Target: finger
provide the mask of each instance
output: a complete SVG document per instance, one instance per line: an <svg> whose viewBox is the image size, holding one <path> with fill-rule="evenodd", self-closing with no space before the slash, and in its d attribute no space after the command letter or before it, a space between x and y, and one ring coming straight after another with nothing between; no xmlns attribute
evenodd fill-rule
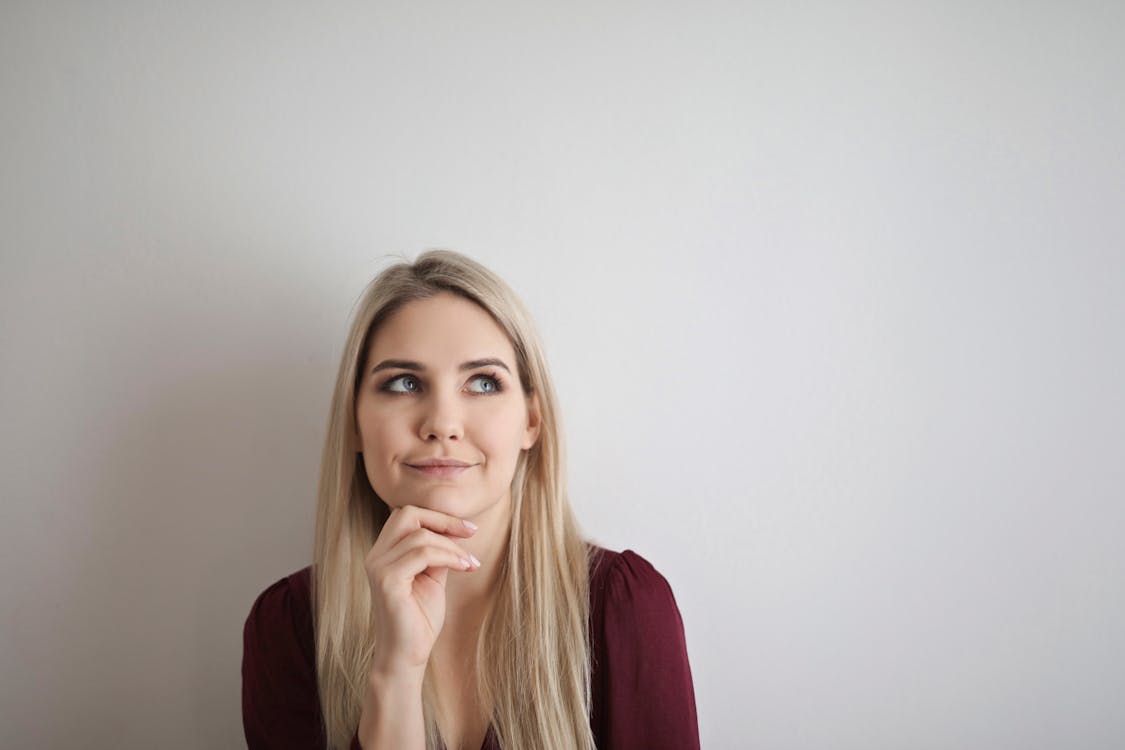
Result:
<svg viewBox="0 0 1125 750"><path fill-rule="evenodd" d="M392 565L397 561L403 558L412 550L418 548L432 547L446 550L461 559L467 560L472 568L479 567L480 563L475 557L451 539L426 529L419 529L404 538L400 543L386 553L383 559L383 565Z"/></svg>
<svg viewBox="0 0 1125 750"><path fill-rule="evenodd" d="M476 532L476 527L467 523L459 517L433 510L411 505L406 505L395 509L390 515L387 521L384 525L384 529L390 527L396 540L402 536L420 528L425 528L437 533L464 538L472 536Z"/></svg>
<svg viewBox="0 0 1125 750"><path fill-rule="evenodd" d="M477 569L467 556L462 556L446 548L433 545L425 545L410 549L397 559L385 567L385 573L392 586L412 583L414 578L430 568L445 568L458 571L467 571Z"/></svg>
<svg viewBox="0 0 1125 750"><path fill-rule="evenodd" d="M412 532L408 533L392 543L381 534L379 539L366 556L364 563L370 580L374 581L381 577L380 571L394 564L412 550L420 547L429 546L445 549L455 556L470 561L470 567L479 567L479 562L453 539L425 528L417 528Z"/></svg>
<svg viewBox="0 0 1125 750"><path fill-rule="evenodd" d="M384 560L396 560L412 548L429 545L447 549L461 557L469 559L471 554L454 540L449 537L425 528L419 528L403 537L382 555Z"/></svg>

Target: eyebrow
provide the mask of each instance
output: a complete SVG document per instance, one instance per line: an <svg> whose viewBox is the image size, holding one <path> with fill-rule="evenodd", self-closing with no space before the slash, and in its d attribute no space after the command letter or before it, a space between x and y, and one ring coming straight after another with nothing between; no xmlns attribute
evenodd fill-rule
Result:
<svg viewBox="0 0 1125 750"><path fill-rule="evenodd" d="M419 362L407 360L388 359L381 362L371 369L370 374L372 375L380 371L388 369L401 369L420 372L426 372L426 367ZM472 370L488 366L497 366L512 374L505 362L497 358L484 358L464 362L458 367L459 371Z"/></svg>

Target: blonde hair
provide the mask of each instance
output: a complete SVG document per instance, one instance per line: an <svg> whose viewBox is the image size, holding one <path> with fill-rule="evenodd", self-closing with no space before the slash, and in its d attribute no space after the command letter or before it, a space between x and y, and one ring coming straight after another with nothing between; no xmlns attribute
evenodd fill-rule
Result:
<svg viewBox="0 0 1125 750"><path fill-rule="evenodd" d="M538 334L525 306L502 279L474 260L449 250L432 250L421 254L413 264L399 263L384 270L369 285L358 303L343 351L328 420L318 493L312 582L318 688L329 750L347 748L357 727L374 641L371 593L363 562L390 511L368 482L361 455L354 447L356 396L371 339L382 322L407 303L448 291L471 300L489 313L512 341L523 393L538 396L542 424L537 442L519 456L511 485L513 517L495 601L483 623L475 654L480 704L492 708L490 720L502 747L516 749L595 748L589 724L590 686L588 571L590 550L581 537L568 502L563 435L557 401ZM422 687L428 750L439 748L436 698L429 668Z"/></svg>

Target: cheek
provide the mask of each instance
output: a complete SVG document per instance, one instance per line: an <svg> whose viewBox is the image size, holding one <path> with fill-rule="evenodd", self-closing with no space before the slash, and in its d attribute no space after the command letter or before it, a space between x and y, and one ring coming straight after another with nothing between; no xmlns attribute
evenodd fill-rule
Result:
<svg viewBox="0 0 1125 750"><path fill-rule="evenodd" d="M396 420L383 415L375 415L370 413L363 416L359 424L359 428L365 460L368 464L381 468L398 453L402 439L401 426L397 424Z"/></svg>
<svg viewBox="0 0 1125 750"><path fill-rule="evenodd" d="M362 459L367 480L378 495L390 508L399 507L402 503L396 490L401 479L395 469L396 458L402 455L401 438L396 441L394 429L390 429L385 419L372 419L360 425L363 443Z"/></svg>
<svg viewBox="0 0 1125 750"><path fill-rule="evenodd" d="M520 410L513 409L495 415L487 421L482 436L487 435L490 450L503 456L504 460L514 462L520 450L525 428L526 415Z"/></svg>

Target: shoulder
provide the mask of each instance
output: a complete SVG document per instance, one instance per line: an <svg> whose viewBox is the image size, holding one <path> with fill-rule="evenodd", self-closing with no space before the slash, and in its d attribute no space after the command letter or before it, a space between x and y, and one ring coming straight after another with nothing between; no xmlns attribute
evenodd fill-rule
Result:
<svg viewBox="0 0 1125 750"><path fill-rule="evenodd" d="M308 609L311 601L311 565L290 574L267 586L256 598L251 608L250 618L262 618L280 613L295 614L302 608Z"/></svg>
<svg viewBox="0 0 1125 750"><path fill-rule="evenodd" d="M298 650L311 656L313 634L311 596L311 565L288 575L269 585L255 598L244 625L244 642L248 651L267 655L282 650Z"/></svg>
<svg viewBox="0 0 1125 750"><path fill-rule="evenodd" d="M619 552L591 545L590 558L590 592L592 613L597 620L605 617L629 619L641 624L653 620L665 620L672 616L679 621L679 615L672 589L666 578L644 557L630 549Z"/></svg>
<svg viewBox="0 0 1125 750"><path fill-rule="evenodd" d="M311 567L292 573L267 586L255 599L245 622L242 664L242 712L247 748L301 748L324 747L323 727L318 696L310 593Z"/></svg>
<svg viewBox="0 0 1125 750"><path fill-rule="evenodd" d="M591 677L591 724L597 747L700 748L693 686L682 620L668 581L648 560L632 550L615 551L591 548L591 628L590 633Z"/></svg>

